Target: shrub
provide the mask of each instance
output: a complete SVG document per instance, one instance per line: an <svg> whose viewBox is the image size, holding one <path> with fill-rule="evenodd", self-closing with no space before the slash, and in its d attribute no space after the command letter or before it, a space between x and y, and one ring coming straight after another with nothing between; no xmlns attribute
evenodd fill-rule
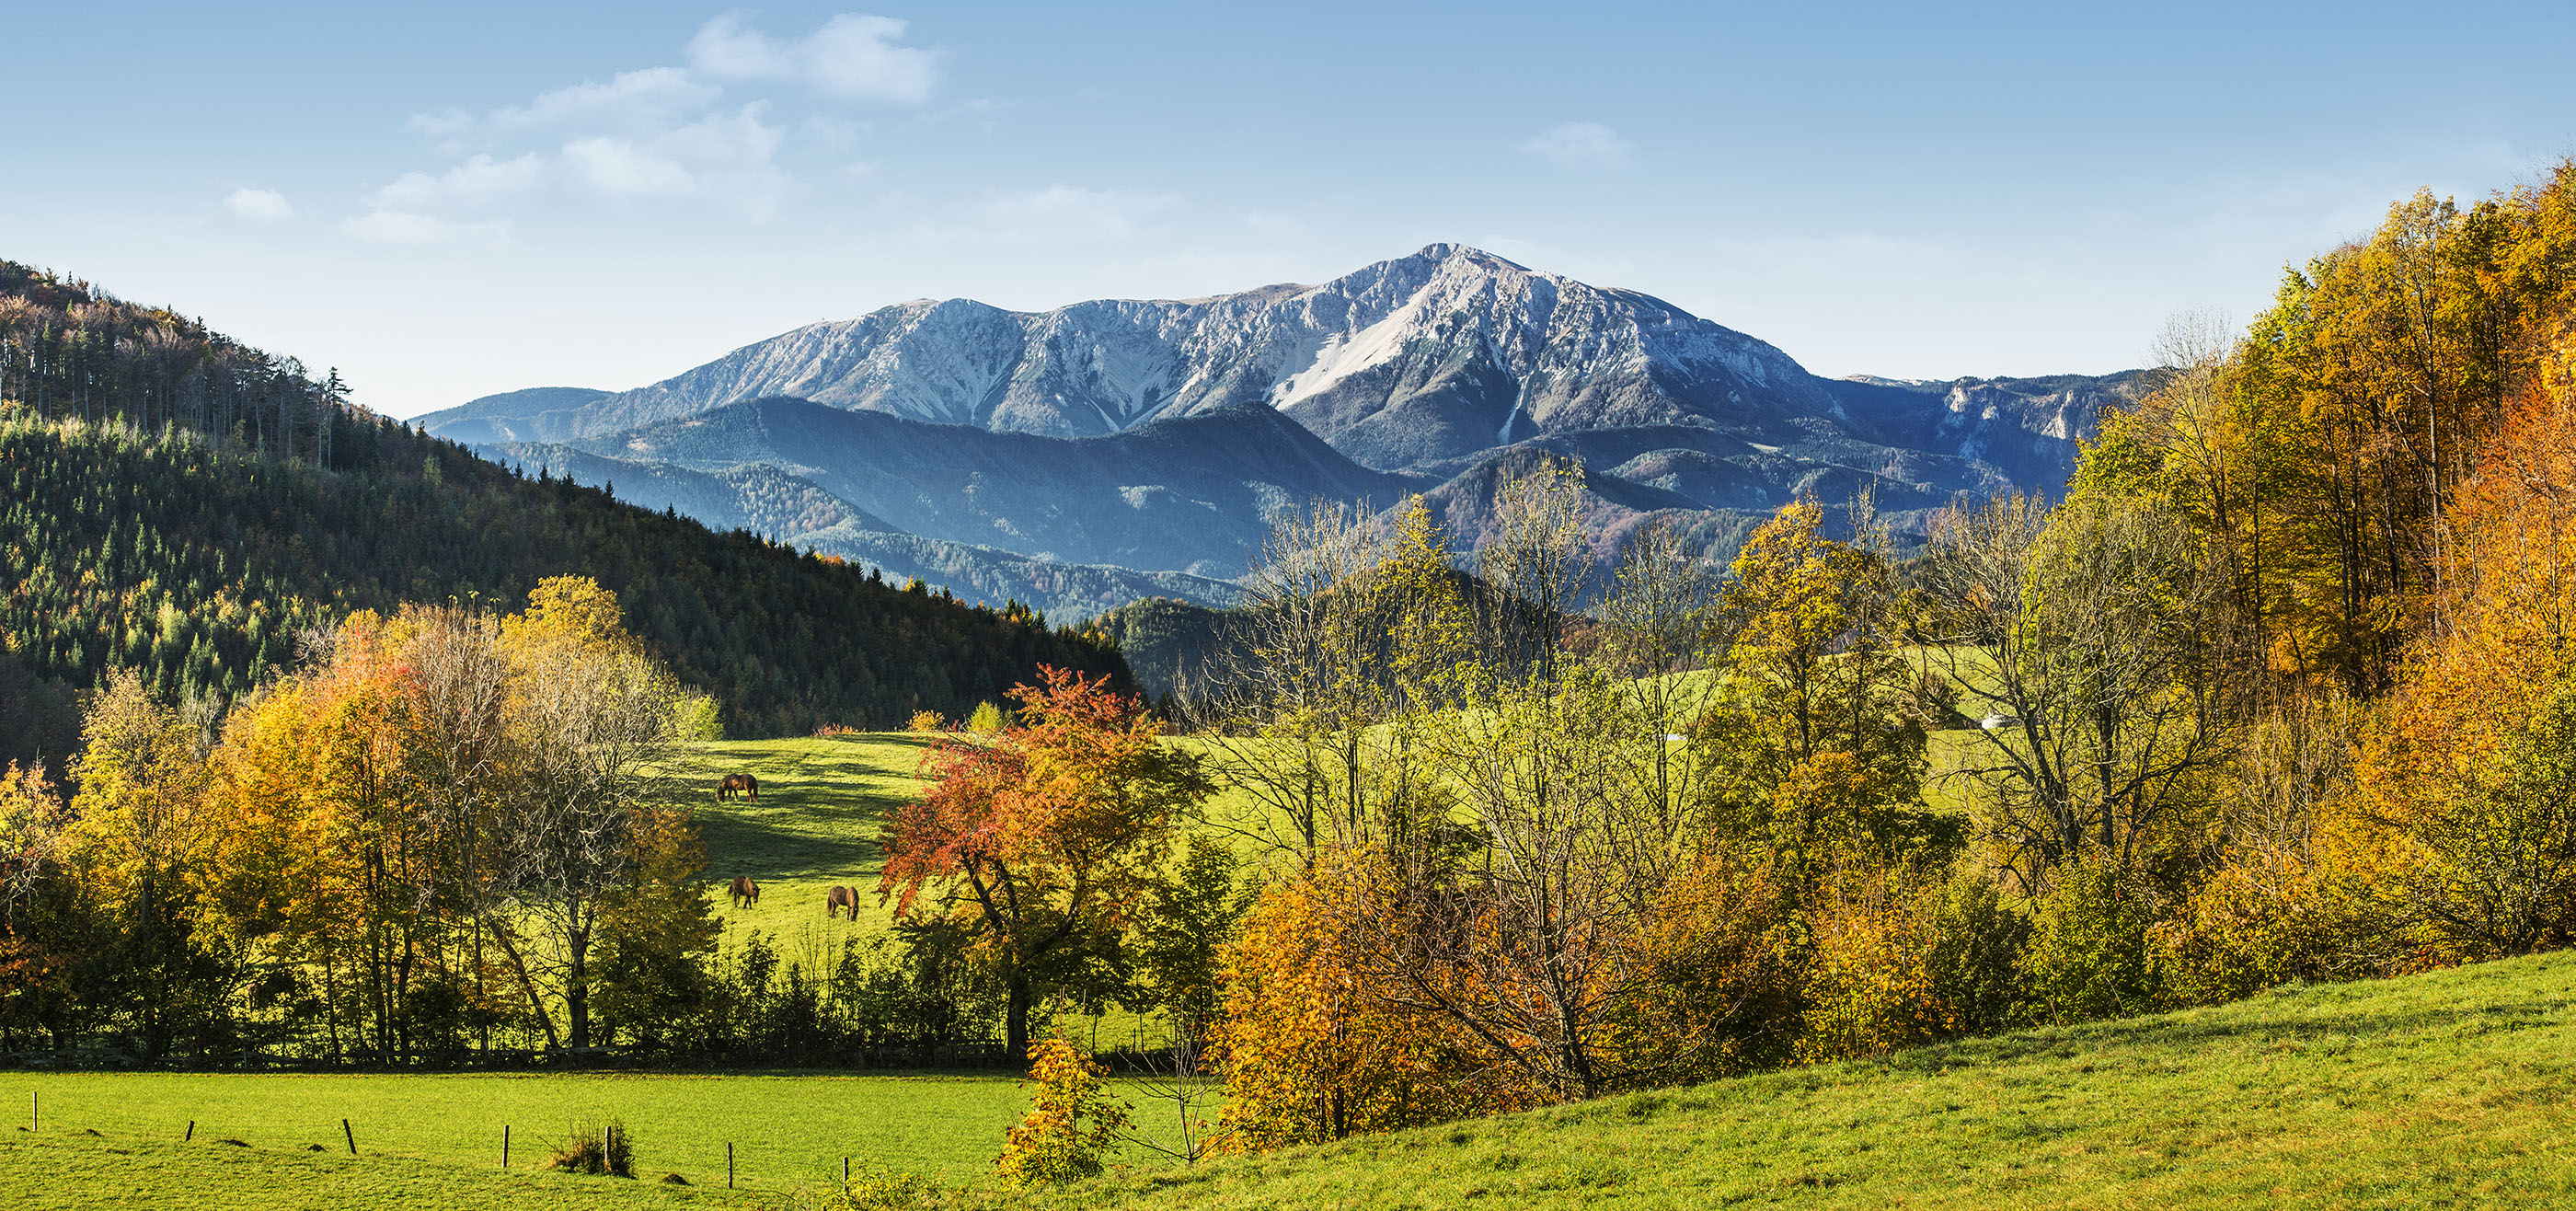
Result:
<svg viewBox="0 0 2576 1211"><path fill-rule="evenodd" d="M1871 1055L1958 1031L1963 1023L1955 1009L1941 997L1929 959L1933 951L1935 917L1923 908L1904 902L1844 902L1826 905L1813 922L1814 948L1807 973L1805 1028L1795 1047L1796 1059L1810 1063Z"/></svg>
<svg viewBox="0 0 2576 1211"><path fill-rule="evenodd" d="M555 1152L549 1161L549 1167L558 1171L594 1176L633 1177L633 1153L631 1137L621 1120L613 1120L604 1127L596 1123L575 1125L566 1144Z"/></svg>
<svg viewBox="0 0 2576 1211"><path fill-rule="evenodd" d="M934 734L944 729L945 722L942 716L935 711L921 710L913 713L908 720L907 729L914 734Z"/></svg>
<svg viewBox="0 0 2576 1211"><path fill-rule="evenodd" d="M1004 1150L995 1163L1003 1176L1019 1185L1057 1184L1098 1175L1105 1169L1104 1156L1128 1123L1129 1107L1109 1098L1102 1080L1107 1070L1060 1036L1042 1041L1032 1047L1029 1083L1035 1086L1032 1109L1009 1133Z"/></svg>
<svg viewBox="0 0 2576 1211"><path fill-rule="evenodd" d="M968 731L984 735L998 735L1011 724L1006 712L993 702L983 701L973 710L965 726Z"/></svg>
<svg viewBox="0 0 2576 1211"><path fill-rule="evenodd" d="M1957 1017L1957 1030L1986 1033L2010 1024L2018 994L2018 966L2030 930L2027 919L2004 904L1994 882L1980 870L1963 870L1942 889L1934 915L1930 952L1925 959L1937 994Z"/></svg>
<svg viewBox="0 0 2576 1211"><path fill-rule="evenodd" d="M2022 1015L2035 1023L2060 1024L2131 1015L2148 1010L2154 998L2147 944L2148 930L2154 919L2144 879L2097 856L2061 865L2046 893L2036 899L2028 944L2022 956L2023 992Z"/></svg>

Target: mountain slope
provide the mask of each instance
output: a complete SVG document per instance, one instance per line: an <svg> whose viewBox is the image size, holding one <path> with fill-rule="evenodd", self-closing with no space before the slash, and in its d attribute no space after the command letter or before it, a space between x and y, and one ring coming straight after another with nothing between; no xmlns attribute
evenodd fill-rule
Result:
<svg viewBox="0 0 2576 1211"><path fill-rule="evenodd" d="M578 428L580 408L606 398L613 393L589 388L552 387L523 389L479 398L460 406L423 415L415 420L448 439L471 444L504 441L544 440Z"/></svg>
<svg viewBox="0 0 2576 1211"><path fill-rule="evenodd" d="M1868 492L1903 540L1957 498L2059 490L2098 414L2135 394L2143 375L1936 383L1818 379L1776 348L1633 291L1594 287L1457 245L1437 244L1315 286L1281 285L1195 300L1104 300L1021 314L966 300L918 301L764 340L650 387L575 401L557 392L488 398L428 419L433 432L473 438L510 458L578 466L568 452L736 477L728 505L675 503L699 517L897 567L884 532L990 550L989 557L923 547L975 573L975 591L1047 603L1034 580L1049 565L1094 565L1225 580L1245 571L1272 516L1318 498L1383 507L1421 491L1470 543L1503 471L1533 468L1549 453L1584 463L1592 532L1607 545L1652 517L1681 524L1723 558L1752 520L1804 495L1837 504ZM752 501L743 471L765 465L806 486L875 521L839 526L843 545L824 546L794 500ZM1218 601L1178 585L1168 595Z"/></svg>
<svg viewBox="0 0 2576 1211"><path fill-rule="evenodd" d="M918 301L783 334L650 386L592 401L567 414L531 400L513 416L547 440L612 433L767 395L792 395L831 407L1000 431L1075 438L1120 432L1155 419L1265 403L1283 411L1365 466L1386 470L1415 467L1544 434L1644 425L1683 425L1760 438L1800 416L1834 417L1834 395L1777 348L1636 292L1590 286L1459 245L1437 244L1315 286L1274 286L1197 300L1098 300L1037 313L1010 312L968 300ZM487 400L482 414L428 417L433 428L497 417Z"/></svg>
<svg viewBox="0 0 2576 1211"><path fill-rule="evenodd" d="M618 498L651 509L670 509L718 529L741 529L795 547L854 562L897 582L914 579L946 588L965 601L999 607L1013 600L1038 608L1058 623L1078 623L1126 602L1164 594L1217 605L1233 601L1237 591L1228 583L1171 571L1141 571L1119 566L1066 563L963 542L919 537L896 528L809 481L764 462L701 471L671 463L627 461L556 443L512 443L483 450L502 461L537 467L587 486L612 489Z"/></svg>
<svg viewBox="0 0 2576 1211"><path fill-rule="evenodd" d="M1166 1170L1144 1169L1009 1199L1030 1209L1205 1207L1315 1211L1347 1207L1681 1208L1747 1204L1858 1208L2563 1206L2576 1199L2576 1158L2563 1143L2576 1120L2564 1092L2576 1074L2576 955L2565 952L2388 980L2281 990L2232 1004L2153 1017L2029 1031L1896 1052L1880 1060L1819 1066Z"/></svg>
<svg viewBox="0 0 2576 1211"><path fill-rule="evenodd" d="M293 658L296 631L360 608L389 611L406 602L478 601L510 609L544 576L589 575L620 595L628 626L685 680L717 698L738 735L801 734L825 723L895 727L915 708L959 714L1051 664L1127 676L1115 651L1074 633L889 585L860 569L798 554L746 533L714 534L695 521L639 508L560 479L522 479L457 447L389 424L365 429L371 450L344 441L342 466L332 472L207 442L190 434L142 436L120 426L0 418L0 461L12 486L6 515L13 542L0 547L0 582L18 587L0 602L0 649L42 678L94 686L113 668L133 668L170 697L238 695Z"/></svg>
<svg viewBox="0 0 2576 1211"><path fill-rule="evenodd" d="M931 539L997 546L1038 558L1230 577L1258 550L1268 513L1315 497L1392 502L1424 484L1362 468L1272 410L1246 407L1154 422L1101 438L1069 440L920 422L883 413L849 411L794 399L766 397L617 434L560 444L600 456L707 471L768 464L811 484L895 529ZM542 449L506 443L494 448L510 458L542 462Z"/></svg>

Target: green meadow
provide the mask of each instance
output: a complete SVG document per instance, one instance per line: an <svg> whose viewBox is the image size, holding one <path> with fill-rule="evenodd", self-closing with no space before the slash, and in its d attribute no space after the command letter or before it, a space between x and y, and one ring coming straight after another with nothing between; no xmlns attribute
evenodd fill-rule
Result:
<svg viewBox="0 0 2576 1211"><path fill-rule="evenodd" d="M0 1100L25 1128L40 1109L40 1131L9 1131L0 1159L0 1205L23 1206L16 1196L42 1183L45 1166L77 1156L104 1170L107 1147L183 1167L264 1156L285 1169L350 1160L341 1121L348 1118L362 1161L401 1162L405 1171L441 1166L483 1175L501 1175L503 1130L510 1129L510 1174L534 1175L576 1124L622 1120L635 1145L638 1175L652 1182L676 1172L698 1187L725 1186L727 1143L733 1144L737 1182L744 1188L777 1192L838 1182L840 1160L964 1180L988 1167L1006 1129L1024 1109L1017 1082L1008 1076L808 1074L670 1075L260 1075L155 1073L0 1074ZM577 1185L632 1186L590 1180Z"/></svg>
<svg viewBox="0 0 2576 1211"><path fill-rule="evenodd" d="M43 1131L0 1130L0 1206L36 1208L188 1204L252 1208L784 1205L837 1184L840 1158L972 1184L957 1201L976 1207L1382 1209L1463 1207L2150 1208L2564 1206L2576 1201L2576 954L2556 954L2386 981L2288 988L2235 1004L2147 1018L2021 1032L1824 1065L1185 1168L1137 1162L1112 1177L1051 1192L1001 1192L976 1183L1019 1103L1010 1079L888 1076L236 1076L157 1074L12 1074L0 1081L0 1105L24 1111L30 1092L43 1098ZM641 1181L567 1177L533 1170L573 1121L622 1116L636 1138ZM736 1142L743 1190L722 1190L722 1142ZM499 1169L500 1122L514 1127L513 1169ZM356 1126L361 1155L350 1159L338 1130L343 1114Z"/></svg>
<svg viewBox="0 0 2576 1211"><path fill-rule="evenodd" d="M1897 1052L1877 1060L1818 1066L1172 1170L1134 1172L999 1206L1276 1209L1282 1211L1472 1207L1793 1208L1993 1208L2566 1207L2576 1196L2576 954L2560 953L2390 980L2284 989L2233 1004L2152 1017L2021 1032Z"/></svg>

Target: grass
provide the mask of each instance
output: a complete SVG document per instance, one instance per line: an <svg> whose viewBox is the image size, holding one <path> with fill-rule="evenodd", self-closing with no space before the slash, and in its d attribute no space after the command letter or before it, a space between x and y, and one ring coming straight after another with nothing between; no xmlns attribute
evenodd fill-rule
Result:
<svg viewBox="0 0 2576 1211"><path fill-rule="evenodd" d="M92 1129L119 1143L178 1143L195 1120L194 1149L241 1150L216 1141L239 1138L256 1150L301 1153L319 1143L327 1154L347 1155L340 1119L350 1118L362 1154L498 1169L503 1125L511 1127L513 1169L538 1167L577 1123L622 1119L635 1141L639 1174L681 1173L695 1184L723 1186L726 1143L735 1144L738 1178L770 1190L837 1179L840 1158L959 1180L987 1169L1007 1127L1026 1107L1012 1076L849 1074L700 1075L491 1074L303 1075L140 1073L0 1074L0 1103L24 1118L31 1093L41 1098L44 1140ZM0 1206L7 1203L5 1177L0 1177Z"/></svg>
<svg viewBox="0 0 2576 1211"><path fill-rule="evenodd" d="M876 843L882 823L919 787L915 769L934 739L895 732L788 740L719 742L692 746L685 759L707 791L693 806L710 858L709 876L721 886L740 874L750 876L762 886L759 905L741 909L719 905L730 932L767 929L793 945L800 939L821 940L833 949L849 930L883 930L891 914L875 906L882 855ZM860 890L863 910L856 925L826 921L825 891L837 883ZM719 776L746 772L758 777L762 793L758 804L739 798L719 803L712 788Z"/></svg>
<svg viewBox="0 0 2576 1211"><path fill-rule="evenodd" d="M2129 1021L2037 1030L1900 1052L1880 1060L1814 1067L1173 1170L1138 1171L1018 1203L1033 1208L1399 1209L1446 1207L2152 1208L2565 1206L2576 1203L2576 1025L2576 952L2383 981L2286 989L2235 1004Z"/></svg>

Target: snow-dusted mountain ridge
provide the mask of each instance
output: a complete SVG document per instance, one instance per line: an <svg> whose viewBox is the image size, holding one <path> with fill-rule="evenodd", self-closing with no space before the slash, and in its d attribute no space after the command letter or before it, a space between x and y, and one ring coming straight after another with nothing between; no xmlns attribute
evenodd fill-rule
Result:
<svg viewBox="0 0 2576 1211"><path fill-rule="evenodd" d="M1668 424L1756 434L1796 415L1833 414L1832 395L1779 349L1636 292L1588 286L1461 245L1437 244L1315 286L1280 285L1198 300L1099 300L1038 312L1011 312L969 300L922 300L886 307L854 320L818 323L740 349L668 380L551 415L519 438L560 439L609 433L750 399L785 394L832 406L1002 431L1077 438L1121 432L1145 421L1267 401L1365 465L1386 469L1422 466L1547 433Z"/></svg>
<svg viewBox="0 0 2576 1211"><path fill-rule="evenodd" d="M431 430L506 460L618 485L620 494L976 593L1084 613L1141 584L1210 601L1252 558L1277 513L1322 498L1383 510L1419 492L1462 545L1472 545L1500 482L1570 456L1585 467L1586 524L1605 552L1650 519L1671 522L1721 560L1759 519L1800 496L1835 503L1867 493L1904 540L1951 502L2008 491L2060 492L2101 410L2134 395L2142 374L1933 381L1816 378L1777 348L1644 295L1541 273L1469 247L1437 244L1318 285L1276 285L1203 299L1096 301L1018 313L967 300L917 300L759 341L655 385L616 393L553 387L489 397L419 419Z"/></svg>

